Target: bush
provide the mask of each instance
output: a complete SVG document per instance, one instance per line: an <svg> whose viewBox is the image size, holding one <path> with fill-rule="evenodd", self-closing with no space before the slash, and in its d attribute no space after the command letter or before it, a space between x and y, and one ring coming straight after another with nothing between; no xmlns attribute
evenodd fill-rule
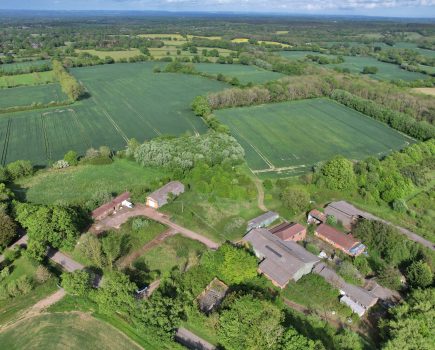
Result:
<svg viewBox="0 0 435 350"><path fill-rule="evenodd" d="M67 162L68 164L72 166L76 166L78 163L78 155L76 151L70 150L64 156L63 160Z"/></svg>
<svg viewBox="0 0 435 350"><path fill-rule="evenodd" d="M33 167L30 161L20 160L16 161L8 164L6 168L10 178L13 180L15 180L22 177L29 176L33 174Z"/></svg>
<svg viewBox="0 0 435 350"><path fill-rule="evenodd" d="M51 275L50 271L44 266L43 265L39 265L36 270L35 274L35 278L37 282L41 284L45 282L50 279Z"/></svg>
<svg viewBox="0 0 435 350"><path fill-rule="evenodd" d="M60 169L67 168L71 165L66 161L64 160L59 160L55 162L52 166L53 169Z"/></svg>
<svg viewBox="0 0 435 350"><path fill-rule="evenodd" d="M13 220L6 214L0 211L0 248L2 247L4 248L10 244L13 241L17 234L17 226Z"/></svg>
<svg viewBox="0 0 435 350"><path fill-rule="evenodd" d="M417 288L419 287L423 288L427 287L431 285L433 280L433 274L429 265L422 261L415 261L408 267L406 276L408 283L411 287Z"/></svg>
<svg viewBox="0 0 435 350"><path fill-rule="evenodd" d="M281 194L281 200L284 206L288 209L293 213L299 213L306 210L309 204L310 198L308 191L301 187L287 187Z"/></svg>
<svg viewBox="0 0 435 350"><path fill-rule="evenodd" d="M70 273L63 273L61 277L62 281L61 282L62 287L69 293L73 295L82 296L86 296L91 288L91 279L89 273L85 271L81 270L77 270Z"/></svg>
<svg viewBox="0 0 435 350"><path fill-rule="evenodd" d="M335 216L333 215L327 215L326 223L329 225L335 225L337 224L337 220Z"/></svg>
<svg viewBox="0 0 435 350"><path fill-rule="evenodd" d="M132 229L136 231L140 230L140 229L148 227L150 225L150 221L144 218L134 218L132 222Z"/></svg>
<svg viewBox="0 0 435 350"><path fill-rule="evenodd" d="M401 213L405 213L408 209L406 202L402 199L395 199L392 203L392 207L394 211Z"/></svg>

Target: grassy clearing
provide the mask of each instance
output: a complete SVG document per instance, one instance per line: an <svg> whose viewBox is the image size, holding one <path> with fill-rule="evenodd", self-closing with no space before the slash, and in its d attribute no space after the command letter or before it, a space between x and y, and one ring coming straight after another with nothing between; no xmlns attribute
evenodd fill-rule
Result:
<svg viewBox="0 0 435 350"><path fill-rule="evenodd" d="M103 59L107 56L113 57L112 58L116 61L118 61L123 58L126 59L136 56L140 55L142 53L138 50L140 49L133 48L133 49L126 50L112 51L103 51L95 50L91 49L87 50L76 49L75 51L78 53L88 53Z"/></svg>
<svg viewBox="0 0 435 350"><path fill-rule="evenodd" d="M177 268L183 271L188 267L197 263L201 254L207 249L202 243L177 234L177 235L168 238L161 244L152 249L135 261L134 266L140 269L144 269L148 271L156 271L160 276L169 273L172 269Z"/></svg>
<svg viewBox="0 0 435 350"><path fill-rule="evenodd" d="M53 71L47 71L45 72L36 72L32 73L15 75L11 76L4 76L0 77L0 88L8 88L20 86L39 85L51 83L55 82L55 79Z"/></svg>
<svg viewBox="0 0 435 350"><path fill-rule="evenodd" d="M291 47L291 46L287 44L274 41L259 41L260 44L275 45L280 46L285 48L290 47Z"/></svg>
<svg viewBox="0 0 435 350"><path fill-rule="evenodd" d="M26 86L0 90L0 108L7 108L17 106L27 106L36 103L46 104L55 101L63 101L67 99L67 96L62 91L60 85L56 83L57 84L51 84L36 86ZM3 118L8 115L5 115L1 117L3 120L8 118ZM8 77L1 77L0 80L4 79ZM4 130L2 125L2 130Z"/></svg>
<svg viewBox="0 0 435 350"><path fill-rule="evenodd" d="M16 326L0 334L0 342L5 349L27 349L30 343L32 349L59 349L63 348L84 350L104 347L109 349L140 349L140 347L119 331L87 314L57 314L41 315L31 319L21 322Z"/></svg>
<svg viewBox="0 0 435 350"><path fill-rule="evenodd" d="M80 153L91 147L96 148L104 144L116 150L124 147L127 139L133 137L140 141L165 134L177 135L201 133L208 130L202 120L194 115L189 106L195 96L223 89L226 84L197 76L181 74L165 74L153 73L154 62L132 64L118 64L72 69L72 73L84 84L91 96L65 108L56 108L2 115L0 119L0 152L6 153L5 161L10 162L19 159L27 159L42 165L61 158L68 150L73 149ZM15 94L6 99L0 94L0 107L4 105L17 104L13 97L25 100L26 104L35 99L25 93L28 89L32 89L44 96L51 85L28 88L9 89L3 92Z"/></svg>
<svg viewBox="0 0 435 350"><path fill-rule="evenodd" d="M17 184L16 194L29 202L43 204L51 204L61 201L68 204L81 203L91 199L94 194L99 191L107 191L118 194L132 188L145 186L166 176L166 172L159 169L145 168L135 162L123 159L116 159L112 164L104 165L85 165L76 167L72 167L62 170L44 170L39 172L33 177L20 180Z"/></svg>
<svg viewBox="0 0 435 350"><path fill-rule="evenodd" d="M198 71L210 74L216 75L220 73L226 76L230 77L234 77L238 79L241 83L246 84L250 82L257 84L261 84L271 80L276 80L285 76L280 73L268 71L257 67L244 65L232 64L214 64L200 63L195 65L195 67Z"/></svg>
<svg viewBox="0 0 435 350"><path fill-rule="evenodd" d="M232 42L237 43L245 43L249 42L249 39L247 38L235 38L231 40Z"/></svg>
<svg viewBox="0 0 435 350"><path fill-rule="evenodd" d="M250 168L255 170L291 167L297 170L304 169L320 161L328 159L337 154L341 154L351 159L361 159L371 155L384 155L395 149L399 149L409 144L412 140L383 124L358 112L327 99L314 99L308 100L272 104L250 107L221 110L216 112L218 119L230 127L232 133L245 149L247 161Z"/></svg>
<svg viewBox="0 0 435 350"><path fill-rule="evenodd" d="M220 198L212 198L212 196L191 192L185 192L182 197L161 209L171 216L173 220L178 223L213 239L218 242L223 242L226 240L239 240L246 232L247 221L262 213L258 208L256 199L243 201Z"/></svg>
<svg viewBox="0 0 435 350"><path fill-rule="evenodd" d="M347 307L339 302L339 296L340 294L338 290L332 287L320 276L311 273L302 277L298 282L291 281L283 291L282 295L286 298L299 304L322 313L326 313L330 314L334 311L343 317L347 317L352 314L351 310Z"/></svg>
<svg viewBox="0 0 435 350"><path fill-rule="evenodd" d="M160 339L156 339L151 332L147 332L131 324L115 315L104 315L99 313L97 305L94 302L87 298L79 297L70 295L66 295L62 300L51 306L48 310L50 312L64 313L74 311L79 311L87 313L91 313L94 318L112 326L129 338L147 350L174 349L184 349L179 345L169 340L167 342Z"/></svg>
<svg viewBox="0 0 435 350"><path fill-rule="evenodd" d="M424 94L428 95L435 96L435 88L413 88L412 91L413 91Z"/></svg>
<svg viewBox="0 0 435 350"><path fill-rule="evenodd" d="M431 57L435 57L435 51L433 50L423 49L418 47L416 43L406 42L399 42L394 45L395 48L411 49L415 51L419 54L423 56Z"/></svg>

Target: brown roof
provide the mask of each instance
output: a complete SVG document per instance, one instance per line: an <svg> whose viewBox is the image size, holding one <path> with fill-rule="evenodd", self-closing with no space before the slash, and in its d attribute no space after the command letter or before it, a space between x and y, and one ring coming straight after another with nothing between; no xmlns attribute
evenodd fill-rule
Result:
<svg viewBox="0 0 435 350"><path fill-rule="evenodd" d="M319 220L320 221L325 221L326 219L326 215L318 210L316 209L314 209L310 211L309 214L310 215L315 218Z"/></svg>
<svg viewBox="0 0 435 350"><path fill-rule="evenodd" d="M288 240L292 239L295 235L305 230L305 227L298 223L289 223L285 222L276 226L269 230L271 233L283 240Z"/></svg>
<svg viewBox="0 0 435 350"><path fill-rule="evenodd" d="M318 234L333 242L346 250L350 250L353 246L359 242L355 240L351 234L347 235L340 231L326 224L321 224L317 227L316 231Z"/></svg>
<svg viewBox="0 0 435 350"><path fill-rule="evenodd" d="M129 199L131 195L130 195L129 191L124 193L116 197L110 202L106 203L92 211L92 217L97 217L103 214L107 211L111 209L113 207L120 204L125 200Z"/></svg>

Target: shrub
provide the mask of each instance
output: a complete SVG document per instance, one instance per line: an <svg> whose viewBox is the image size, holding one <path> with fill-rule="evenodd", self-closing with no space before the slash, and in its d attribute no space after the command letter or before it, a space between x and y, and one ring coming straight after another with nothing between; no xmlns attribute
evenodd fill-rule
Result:
<svg viewBox="0 0 435 350"><path fill-rule="evenodd" d="M12 180L15 180L22 177L29 176L33 174L33 167L30 161L21 160L17 160L17 161L7 164L7 171L9 175Z"/></svg>
<svg viewBox="0 0 435 350"><path fill-rule="evenodd" d="M433 280L433 274L429 265L422 261L416 261L411 264L407 270L407 275L406 273L407 280L410 286L416 288L420 287L423 288L427 287L431 285Z"/></svg>
<svg viewBox="0 0 435 350"><path fill-rule="evenodd" d="M137 231L141 229L149 226L150 225L150 221L144 218L135 218L132 222L132 229L136 231Z"/></svg>
<svg viewBox="0 0 435 350"><path fill-rule="evenodd" d="M39 265L36 270L35 274L35 278L37 282L42 284L43 283L50 279L51 275L50 271L44 266L43 265Z"/></svg>
<svg viewBox="0 0 435 350"><path fill-rule="evenodd" d="M288 209L293 213L298 213L306 210L308 206L310 200L310 196L307 190L301 187L287 187L281 194L281 200L284 206Z"/></svg>
<svg viewBox="0 0 435 350"><path fill-rule="evenodd" d="M6 214L0 211L0 247L5 247L9 245L17 235L17 226L13 220Z"/></svg>
<svg viewBox="0 0 435 350"><path fill-rule="evenodd" d="M71 165L66 161L64 160L59 160L55 162L52 166L53 169L60 169L67 168Z"/></svg>
<svg viewBox="0 0 435 350"><path fill-rule="evenodd" d="M329 225L335 225L337 224L337 220L335 216L333 215L327 215L327 218L326 223Z"/></svg>
<svg viewBox="0 0 435 350"><path fill-rule="evenodd" d="M70 150L64 156L63 160L67 162L68 164L72 166L76 166L78 163L78 155L76 151Z"/></svg>

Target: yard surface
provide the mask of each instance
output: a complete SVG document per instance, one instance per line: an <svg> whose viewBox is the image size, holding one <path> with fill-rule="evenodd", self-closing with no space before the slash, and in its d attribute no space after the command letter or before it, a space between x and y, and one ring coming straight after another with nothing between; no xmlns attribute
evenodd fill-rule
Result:
<svg viewBox="0 0 435 350"><path fill-rule="evenodd" d="M122 333L111 326L85 313L56 313L42 315L20 322L14 327L8 329L0 334L0 341L2 348L11 350L28 348L37 349L75 349L79 350L103 348L116 350L117 349L142 349L139 346Z"/></svg>
<svg viewBox="0 0 435 350"><path fill-rule="evenodd" d="M70 204L78 204L91 199L94 194L99 191L104 191L118 194L132 188L146 186L153 181L157 181L167 175L163 170L150 168L145 168L133 161L122 159L116 159L112 164L104 165L87 165L69 168L62 170L41 171L31 178L26 178L21 180L16 184L20 187L16 190L17 196L24 196L27 202L42 204L52 204L60 201Z"/></svg>
<svg viewBox="0 0 435 350"><path fill-rule="evenodd" d="M73 149L82 154L86 149L106 145L114 149L122 149L129 138L135 138L141 142L160 135L180 135L186 133L194 134L203 132L207 129L202 120L194 115L190 108L191 102L195 96L223 89L226 84L197 76L182 74L166 74L153 73L154 62L131 64L118 64L72 69L71 71L86 88L90 96L68 107L4 114L0 119L0 151L3 155L2 163L7 163L19 159L27 159L41 165L60 159L69 150ZM10 106L12 101L16 105L15 98L26 100L17 104L27 104L41 100L33 95L38 93L49 101L53 99L47 91L52 85L9 89L3 92L10 93L9 97L4 97L2 92L0 99L0 107ZM35 89L35 93L27 94L23 89Z"/></svg>
<svg viewBox="0 0 435 350"><path fill-rule="evenodd" d="M289 171L289 175L305 169L320 161L326 160L337 154L341 154L350 159L362 159L371 155L380 156L408 145L412 140L383 124L362 114L328 99L305 100L231 109L220 110L215 113L219 120L230 127L231 132L245 149L247 161L250 168L256 171Z"/></svg>

